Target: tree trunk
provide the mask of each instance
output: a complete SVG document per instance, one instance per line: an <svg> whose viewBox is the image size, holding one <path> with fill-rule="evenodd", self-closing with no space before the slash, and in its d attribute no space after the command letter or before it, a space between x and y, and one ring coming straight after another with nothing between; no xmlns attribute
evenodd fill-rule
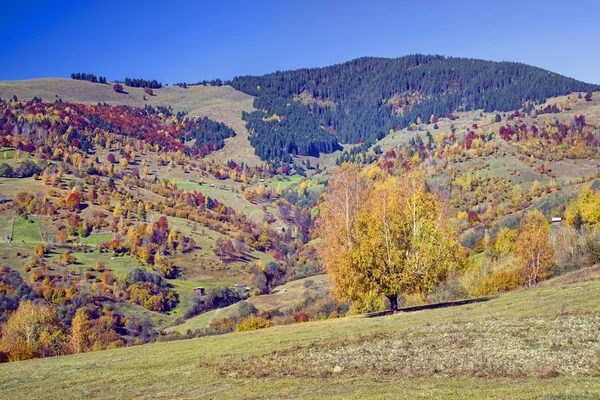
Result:
<svg viewBox="0 0 600 400"><path fill-rule="evenodd" d="M390 302L390 310L393 314L394 313L398 310L398 296L396 295L391 295L387 297Z"/></svg>

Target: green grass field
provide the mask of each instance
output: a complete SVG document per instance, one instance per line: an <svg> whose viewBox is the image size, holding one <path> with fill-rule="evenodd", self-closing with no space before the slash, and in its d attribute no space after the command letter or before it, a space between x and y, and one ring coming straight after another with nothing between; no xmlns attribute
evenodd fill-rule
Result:
<svg viewBox="0 0 600 400"><path fill-rule="evenodd" d="M0 147L0 163L7 162L13 158L15 153L15 149L14 148Z"/></svg>
<svg viewBox="0 0 600 400"><path fill-rule="evenodd" d="M70 265L66 267L62 267L55 265L56 268L63 268L74 269L76 270L81 267L85 270L89 266L94 266L97 260L101 261L105 267L111 270L116 275L126 275L131 269L142 267L139 261L135 257L125 256L116 257L111 253L100 253L99 251L87 252L89 253L79 252L75 252L71 253L77 258L76 264ZM63 251L59 249L48 256L48 260L53 263L58 261L58 255Z"/></svg>
<svg viewBox="0 0 600 400"><path fill-rule="evenodd" d="M112 240L113 236L113 233L102 233L100 234L92 234L87 237L81 238L80 237L80 242L82 243L86 243L91 246L95 246L97 244L106 242Z"/></svg>
<svg viewBox="0 0 600 400"><path fill-rule="evenodd" d="M196 282L183 279L175 279L168 282L173 285L174 289L179 295L179 303L176 308L171 311L170 314L171 315L178 317L184 316L186 311L193 305L193 291L195 287L204 287L207 289L218 285L214 282L208 281Z"/></svg>
<svg viewBox="0 0 600 400"><path fill-rule="evenodd" d="M0 397L4 399L31 398L142 398L146 399L179 398L383 398L532 399L598 398L600 394L599 378L595 375L600 367L598 333L600 329L600 298L589 294L600 292L600 281L566 284L505 294L487 302L373 318L359 316L269 328L264 330L150 345L0 365Z"/></svg>
<svg viewBox="0 0 600 400"><path fill-rule="evenodd" d="M14 242L19 243L43 243L43 241L39 228L37 217L29 216L27 221L20 217L16 217L14 221L12 234Z"/></svg>
<svg viewBox="0 0 600 400"><path fill-rule="evenodd" d="M292 185L300 183L304 177L296 174L288 177L284 176L277 176L269 179L267 183L273 188L271 189L276 189L280 185L282 190L286 190L288 188Z"/></svg>
<svg viewBox="0 0 600 400"><path fill-rule="evenodd" d="M11 200L15 198L19 192L25 191L33 194L41 193L45 196L51 188L43 183L40 179L37 181L31 178L0 178L0 200Z"/></svg>
<svg viewBox="0 0 600 400"><path fill-rule="evenodd" d="M182 334L186 334L188 330L196 330L208 327L212 322L218 319L230 317L236 314L238 307L237 303L226 307L209 311L198 316L192 318L188 320L183 324L172 327L166 329L167 332L178 332Z"/></svg>
<svg viewBox="0 0 600 400"><path fill-rule="evenodd" d="M13 218L5 214L1 214L0 217L0 239L5 237L7 235L11 235L12 233L12 222Z"/></svg>

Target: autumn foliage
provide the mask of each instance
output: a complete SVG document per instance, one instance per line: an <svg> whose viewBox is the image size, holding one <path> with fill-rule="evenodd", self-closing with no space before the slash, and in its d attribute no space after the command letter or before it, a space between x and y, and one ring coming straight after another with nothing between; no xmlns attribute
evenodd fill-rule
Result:
<svg viewBox="0 0 600 400"><path fill-rule="evenodd" d="M67 349L64 345L65 333L62 329L58 320L55 308L49 305L40 305L30 301L22 301L18 308L5 324L2 330L2 336L0 340L0 349L7 354L10 361L26 360L33 358L53 356L68 353Z"/></svg>
<svg viewBox="0 0 600 400"><path fill-rule="evenodd" d="M273 322L270 321L262 317L251 314L236 325L235 330L237 332L251 331L261 329L268 328L274 326Z"/></svg>
<svg viewBox="0 0 600 400"><path fill-rule="evenodd" d="M73 189L69 194L66 201L67 206L72 210L78 210L81 204L82 197L80 193L80 192L75 189Z"/></svg>
<svg viewBox="0 0 600 400"><path fill-rule="evenodd" d="M519 235L516 244L517 255L525 278L528 286L536 286L540 280L547 278L550 274L554 250L549 240L549 225L546 217L538 210L527 213L521 224Z"/></svg>
<svg viewBox="0 0 600 400"><path fill-rule="evenodd" d="M447 225L447 215L437 195L427 188L424 174L419 171L408 173L401 178L386 176L370 181L356 166L343 164L332 180L323 209L324 236L327 242L323 256L325 265L333 283L335 292L340 298L354 301L373 302L380 296L385 296L390 302L392 310L396 310L398 295L422 294L430 291L453 271L462 269L466 263L464 252Z"/></svg>

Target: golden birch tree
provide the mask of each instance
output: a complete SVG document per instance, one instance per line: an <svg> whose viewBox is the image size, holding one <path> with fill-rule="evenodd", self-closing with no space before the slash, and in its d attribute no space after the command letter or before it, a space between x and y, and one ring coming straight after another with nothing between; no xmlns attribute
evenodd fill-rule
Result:
<svg viewBox="0 0 600 400"><path fill-rule="evenodd" d="M537 286L539 280L549 276L553 257L553 249L549 239L549 225L545 216L539 210L529 211L521 222L519 234L516 244L517 255L524 275L527 280L528 286Z"/></svg>
<svg viewBox="0 0 600 400"><path fill-rule="evenodd" d="M71 328L70 341L71 349L73 353L80 353L88 351L89 347L88 339L89 323L88 315L86 307L82 307L77 309L76 313L72 321Z"/></svg>
<svg viewBox="0 0 600 400"><path fill-rule="evenodd" d="M349 166L333 178L324 207L324 234L326 241L324 261L338 297L355 301L384 295L389 301L393 312L397 309L398 296L405 294L423 294L430 291L454 270L462 268L466 262L463 251L447 225L447 217L437 195L428 189L424 173L419 171L407 174L401 178L384 177L370 184L364 179L359 193L354 196L354 200L359 199L352 209L344 208L344 190L348 185ZM351 170L360 175L359 171Z"/></svg>
<svg viewBox="0 0 600 400"><path fill-rule="evenodd" d="M357 240L356 233L356 218L367 197L367 182L365 177L361 175L361 168L356 164L343 163L329 183L326 200L322 205L323 234L327 243L323 252L323 258L327 271L333 282L334 293L339 299L352 298L360 298L359 293L353 293L357 285L355 281L356 275L351 274L346 271L350 261L350 255L354 248Z"/></svg>
<svg viewBox="0 0 600 400"><path fill-rule="evenodd" d="M31 301L27 300L20 303L18 308L10 317L2 329L2 336L0 339L0 350L7 353L10 361L15 361L59 355L65 353L63 345L66 338L63 333L57 317L55 308L47 305L38 305Z"/></svg>

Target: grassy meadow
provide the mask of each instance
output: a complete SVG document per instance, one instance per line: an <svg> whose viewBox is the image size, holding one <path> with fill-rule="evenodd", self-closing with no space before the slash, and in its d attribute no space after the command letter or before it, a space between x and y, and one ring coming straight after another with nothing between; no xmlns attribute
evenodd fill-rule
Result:
<svg viewBox="0 0 600 400"><path fill-rule="evenodd" d="M34 216L29 216L27 220L17 216L14 220L12 234L14 241L24 243L36 243L34 244L44 243L39 229L38 218Z"/></svg>
<svg viewBox="0 0 600 400"><path fill-rule="evenodd" d="M512 292L482 303L371 318L359 316L275 327L263 330L60 357L34 360L0 365L0 395L3 399L30 398L236 398L417 398L421 397L473 399L494 398L529 399L598 398L600 394L600 298L589 294L600 291L600 281L557 283L548 287Z"/></svg>

